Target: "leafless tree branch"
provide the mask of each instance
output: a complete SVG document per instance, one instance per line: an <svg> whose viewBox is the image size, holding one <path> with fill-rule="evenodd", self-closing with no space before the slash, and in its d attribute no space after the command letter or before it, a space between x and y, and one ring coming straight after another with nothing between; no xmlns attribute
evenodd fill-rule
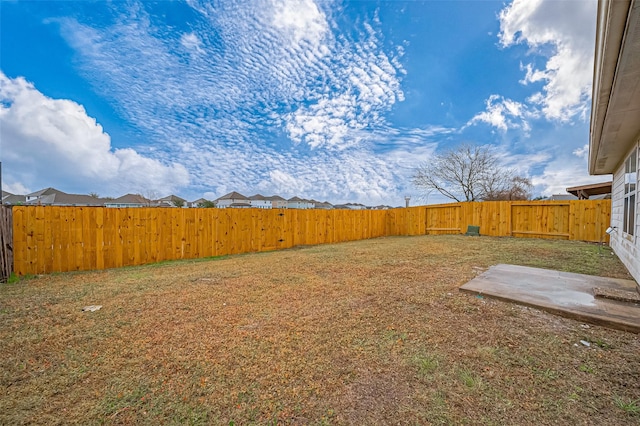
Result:
<svg viewBox="0 0 640 426"><path fill-rule="evenodd" d="M415 170L412 181L415 187L425 193L435 190L446 197L458 202L464 201L497 200L525 200L530 198L532 187L530 180L525 177L517 176L513 170L500 166L498 159L490 148L467 145L463 145L455 149L447 151L435 157L431 162L423 164Z"/></svg>

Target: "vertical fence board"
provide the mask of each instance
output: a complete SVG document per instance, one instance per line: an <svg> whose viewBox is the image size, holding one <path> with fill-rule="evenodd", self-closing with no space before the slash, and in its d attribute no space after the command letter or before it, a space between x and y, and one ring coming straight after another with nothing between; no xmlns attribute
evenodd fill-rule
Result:
<svg viewBox="0 0 640 426"><path fill-rule="evenodd" d="M203 209L197 208L184 212L187 214L191 213L193 216L195 234L197 239L194 244L194 258L204 258L209 256L205 254L204 242L207 237L204 226L202 217Z"/></svg>
<svg viewBox="0 0 640 426"><path fill-rule="evenodd" d="M37 248L35 238L35 218L36 212L35 208L25 210L25 221L26 243L27 245L25 253L25 259L27 266L28 270L37 270L34 265L37 257Z"/></svg>
<svg viewBox="0 0 640 426"><path fill-rule="evenodd" d="M229 209L221 209L217 214L216 241L217 255L226 255L231 253L228 247L228 238L230 230L230 226Z"/></svg>
<svg viewBox="0 0 640 426"><path fill-rule="evenodd" d="M97 238L95 214L96 209L90 208L83 208L82 213L82 239L83 257L82 270L92 270L97 269L96 252L97 254Z"/></svg>
<svg viewBox="0 0 640 426"><path fill-rule="evenodd" d="M184 239L184 258L192 259L198 257L197 247L196 243L197 233L196 224L194 219L193 211L189 211L183 208L179 208L185 228L183 239Z"/></svg>
<svg viewBox="0 0 640 426"><path fill-rule="evenodd" d="M35 215L33 216L34 224L32 231L33 232L32 241L37 245L34 250L31 251L32 256L32 263L37 270L42 270L46 272L45 256L44 237L45 229L44 210L44 206L36 206L35 211Z"/></svg>
<svg viewBox="0 0 640 426"><path fill-rule="evenodd" d="M104 263L104 209L95 209L95 220L96 242L96 259L96 269L100 270L105 268Z"/></svg>
<svg viewBox="0 0 640 426"><path fill-rule="evenodd" d="M13 211L11 206L0 205L0 283L7 282L11 276L13 272L14 246L13 248Z"/></svg>
<svg viewBox="0 0 640 426"><path fill-rule="evenodd" d="M26 246L25 219L24 221L25 208L21 206L17 206L12 209L13 217L13 221L12 225L13 229L13 249L14 260L13 271L18 275L24 275L28 273L28 269L26 268L25 255Z"/></svg>
<svg viewBox="0 0 640 426"><path fill-rule="evenodd" d="M159 245L159 240L160 236L158 226L159 218L158 209L148 209L145 218L146 222L145 231L145 238L146 243L144 247L143 256L148 263L158 262L158 253L160 252Z"/></svg>

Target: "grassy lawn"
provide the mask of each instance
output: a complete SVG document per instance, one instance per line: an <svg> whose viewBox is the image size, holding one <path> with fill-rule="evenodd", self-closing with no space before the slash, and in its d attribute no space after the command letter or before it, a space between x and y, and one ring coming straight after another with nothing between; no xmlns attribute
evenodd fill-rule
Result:
<svg viewBox="0 0 640 426"><path fill-rule="evenodd" d="M103 424L476 424L640 424L640 336L584 324L528 308L460 293L458 287L492 264L507 263L630 279L624 267L606 247L600 253L597 245L564 241L456 236L387 238L198 261L184 261L107 271L43 276L0 286L0 424ZM103 305L98 312L81 312L83 305Z"/></svg>

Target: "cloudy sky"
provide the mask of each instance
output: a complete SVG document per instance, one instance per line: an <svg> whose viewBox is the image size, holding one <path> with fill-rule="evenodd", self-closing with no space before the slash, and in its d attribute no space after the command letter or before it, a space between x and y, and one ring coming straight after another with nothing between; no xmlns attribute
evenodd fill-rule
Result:
<svg viewBox="0 0 640 426"><path fill-rule="evenodd" d="M596 0L434 1L351 1L291 0L213 1L190 0L153 2L0 2L0 129L3 190L21 194L52 186L67 192L119 196L127 192L214 199L230 191L311 198L333 202L403 205L404 196L419 194L410 182L413 169L440 151L465 143L493 146L504 164L533 179L536 196L563 192L567 186L603 181L609 177L587 176L587 153L596 10ZM432 195L427 202L441 202L442 198Z"/></svg>

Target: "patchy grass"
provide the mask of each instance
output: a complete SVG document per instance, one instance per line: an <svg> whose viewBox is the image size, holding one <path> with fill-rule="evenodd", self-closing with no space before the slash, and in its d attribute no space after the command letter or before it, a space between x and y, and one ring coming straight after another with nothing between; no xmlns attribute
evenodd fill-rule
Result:
<svg viewBox="0 0 640 426"><path fill-rule="evenodd" d="M413 359L418 369L418 373L423 377L428 377L438 369L440 363L439 359L435 356L431 355L424 355L420 356L417 356Z"/></svg>
<svg viewBox="0 0 640 426"><path fill-rule="evenodd" d="M626 400L623 398L616 396L614 399L616 406L625 412L631 415L640 415L640 399L634 401L632 400Z"/></svg>
<svg viewBox="0 0 640 426"><path fill-rule="evenodd" d="M397 237L206 260L176 262L97 272L41 276L0 287L0 424L132 424L452 424L637 424L640 393L640 340L637 335L593 326L585 328L578 322L528 308L460 293L458 287L492 264L507 263L624 278L630 277L609 249L579 242L459 236ZM81 312L85 305L103 305L98 312ZM592 342L592 346L574 345L581 340Z"/></svg>

